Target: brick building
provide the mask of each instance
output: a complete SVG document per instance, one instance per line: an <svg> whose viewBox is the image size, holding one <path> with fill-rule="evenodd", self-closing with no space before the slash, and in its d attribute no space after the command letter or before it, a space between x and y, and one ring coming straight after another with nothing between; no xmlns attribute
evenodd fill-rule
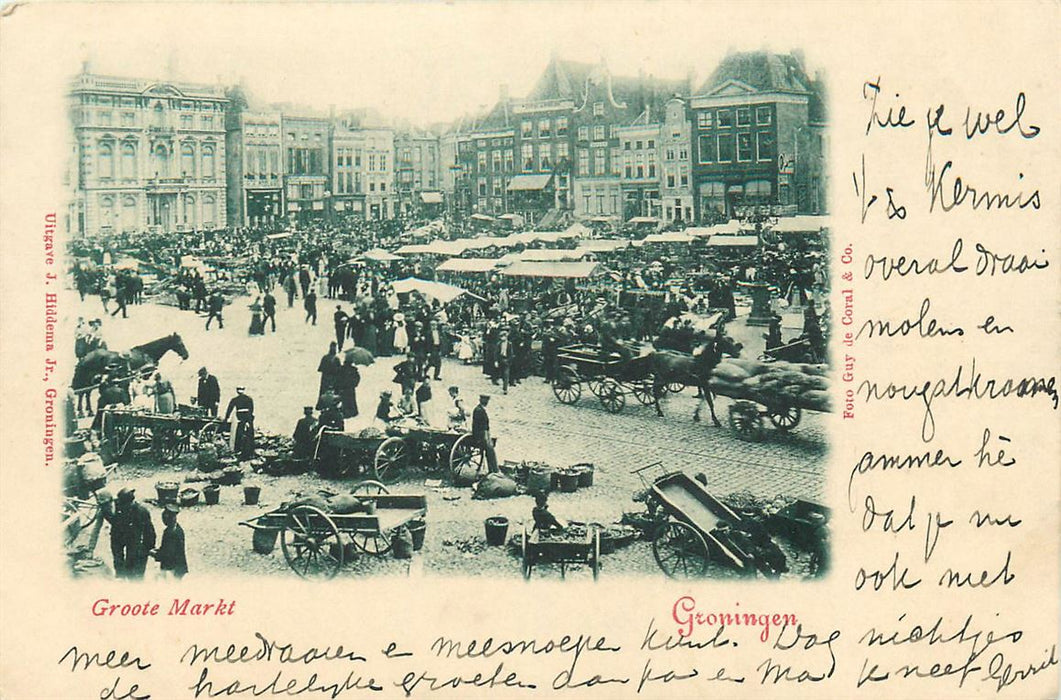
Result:
<svg viewBox="0 0 1061 700"><path fill-rule="evenodd" d="M241 90L237 88L229 92L230 108L226 116L227 178L228 226L246 226L273 225L281 221L285 215L284 198L284 159L280 112L249 111Z"/></svg>
<svg viewBox="0 0 1061 700"><path fill-rule="evenodd" d="M691 100L696 217L705 223L730 218L749 205L766 205L781 213L820 213L824 206L823 132L825 120L820 84L808 77L798 56L754 52L729 54Z"/></svg>
<svg viewBox="0 0 1061 700"><path fill-rule="evenodd" d="M675 97L666 102L663 122L660 126L661 160L660 186L662 219L665 224L688 223L693 222L694 202L694 192L692 182L692 166L691 151L692 133L686 99Z"/></svg>
<svg viewBox="0 0 1061 700"><path fill-rule="evenodd" d="M68 96L75 141L77 166L71 181L74 197L70 213L71 230L80 236L151 230L169 232L216 228L226 226L226 155L225 116L228 100L221 86L96 75L85 71L74 79Z"/></svg>
<svg viewBox="0 0 1061 700"><path fill-rule="evenodd" d="M515 122L507 92L503 91L500 101L482 117L469 122L457 140L457 155L460 171L457 180L457 199L464 213L499 216L509 212L508 183L516 173Z"/></svg>
<svg viewBox="0 0 1061 700"><path fill-rule="evenodd" d="M408 216L416 214L434 216L440 214L443 201L441 190L442 184L440 146L439 137L428 132L416 130L404 130L394 135L395 179L397 210L401 215Z"/></svg>
<svg viewBox="0 0 1061 700"><path fill-rule="evenodd" d="M659 122L652 122L650 112L646 110L629 126L618 127L615 131L620 144L620 184L622 200L622 217L625 221L635 217L650 217L659 219L661 214L660 186L661 180L660 153L660 138L661 128Z"/></svg>

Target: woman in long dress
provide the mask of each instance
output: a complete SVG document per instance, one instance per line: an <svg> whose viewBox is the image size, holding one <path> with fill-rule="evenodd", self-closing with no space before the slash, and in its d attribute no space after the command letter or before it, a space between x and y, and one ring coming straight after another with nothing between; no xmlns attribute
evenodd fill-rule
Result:
<svg viewBox="0 0 1061 700"><path fill-rule="evenodd" d="M359 384L361 379L359 371L351 355L347 355L344 362L341 366L337 379L337 391L341 404L342 414L344 419L354 418L359 414L356 395L356 388Z"/></svg>
<svg viewBox="0 0 1061 700"><path fill-rule="evenodd" d="M393 346L395 354L404 355L408 347L408 333L406 327L404 314L400 312L394 314L392 319L394 326L394 335Z"/></svg>
<svg viewBox="0 0 1061 700"><path fill-rule="evenodd" d="M251 315L251 321L249 329L249 335L264 335L264 323L262 311L262 306L260 302L260 296L250 305Z"/></svg>
<svg viewBox="0 0 1061 700"><path fill-rule="evenodd" d="M176 409L176 402L175 393L171 383L161 377L160 373L155 373L154 379L155 410L159 413L173 413Z"/></svg>

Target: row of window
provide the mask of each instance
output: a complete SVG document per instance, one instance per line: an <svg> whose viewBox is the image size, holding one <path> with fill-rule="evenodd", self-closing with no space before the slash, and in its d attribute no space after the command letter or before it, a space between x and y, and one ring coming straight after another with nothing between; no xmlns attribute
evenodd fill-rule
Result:
<svg viewBox="0 0 1061 700"><path fill-rule="evenodd" d="M139 203L136 197L129 195L121 197L120 212L116 211L119 203L115 197L106 194L100 198L100 226L103 230L118 228L124 231L134 231L152 223L151 211L145 211L141 220ZM192 227L199 226L200 216L204 226L211 226L218 221L218 199L212 194L203 194L201 201L201 212L195 195L188 194L183 197L175 213L179 223Z"/></svg>
<svg viewBox="0 0 1061 700"><path fill-rule="evenodd" d="M754 161L767 162L772 161L777 157L776 138L772 132L761 132L755 133L748 132L735 134L707 134L699 136L699 163L750 162Z"/></svg>
<svg viewBox="0 0 1061 700"><path fill-rule="evenodd" d="M646 147L651 150L655 149L655 139L648 139L647 141L641 140L632 141L630 140L624 140L623 145L624 150L641 150Z"/></svg>
<svg viewBox="0 0 1061 700"><path fill-rule="evenodd" d="M715 128L722 129L737 127L747 127L752 125L753 108L750 107L697 111L697 126L702 130ZM759 106L754 109L754 117L756 125L764 126L772 124L773 115L772 106Z"/></svg>
<svg viewBox="0 0 1061 700"><path fill-rule="evenodd" d="M163 109L165 105L171 109L189 111L207 111L220 112L224 110L221 103L205 101L177 100L160 100L150 97L122 97L106 95L82 94L79 103L89 105L109 105L125 107L145 107L153 103L154 109Z"/></svg>
<svg viewBox="0 0 1061 700"><path fill-rule="evenodd" d="M547 118L542 118L537 121L537 138L551 138L554 134L557 136L564 136L568 134L568 117L558 117L554 120ZM535 134L534 132L535 122L532 120L523 120L521 126L521 134L523 139L534 138Z"/></svg>
<svg viewBox="0 0 1061 700"><path fill-rule="evenodd" d="M280 156L278 148L271 148L267 147L261 148L247 147L244 160L244 170L247 177L269 175L277 178L280 174Z"/></svg>
<svg viewBox="0 0 1061 700"><path fill-rule="evenodd" d="M244 135L250 137L278 137L280 132L280 127L276 124L261 124L249 123L244 125Z"/></svg>
<svg viewBox="0 0 1061 700"><path fill-rule="evenodd" d="M197 157L195 146L190 143L183 143L180 148L180 173L182 177L191 178L198 176L212 180L217 174L215 151L213 144L203 144ZM112 180L119 175L116 161L115 144L103 140L97 146L97 175L102 180ZM125 180L138 178L138 145L132 142L126 142L121 145L120 158L120 177ZM171 177L171 150L165 143L157 143L152 150L149 167L153 167L154 177Z"/></svg>
<svg viewBox="0 0 1061 700"><path fill-rule="evenodd" d="M616 132L616 126L596 125L592 127L592 140L599 141L615 138ZM591 127L587 126L580 126L577 131L577 141L590 141Z"/></svg>
<svg viewBox="0 0 1061 700"><path fill-rule="evenodd" d="M107 127L119 126L125 128L136 128L140 125L137 116L137 112L124 111L120 113L120 122L115 124L113 111L99 111L94 122L91 118L91 113L87 111L82 111L82 124L89 124L93 123L98 126ZM181 114L179 123L181 130L214 130L216 126L221 124L211 115L201 115ZM156 111L149 125L154 127L163 128L170 126L161 109Z"/></svg>
<svg viewBox="0 0 1061 700"><path fill-rule="evenodd" d="M367 165L367 170L371 172L382 172L388 170L388 152L369 151L365 158L362 149L338 148L336 151L335 164L337 168L348 167L361 168L364 161Z"/></svg>

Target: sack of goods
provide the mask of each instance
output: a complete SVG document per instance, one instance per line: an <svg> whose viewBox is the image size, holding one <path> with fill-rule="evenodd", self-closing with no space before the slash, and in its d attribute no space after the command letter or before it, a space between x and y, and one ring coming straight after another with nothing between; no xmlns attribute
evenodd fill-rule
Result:
<svg viewBox="0 0 1061 700"><path fill-rule="evenodd" d="M719 363L712 373L709 387L719 395L756 401L765 405L777 405L795 406L810 410L828 412L831 406L827 366L779 361L765 362L747 359L727 358Z"/></svg>
<svg viewBox="0 0 1061 700"><path fill-rule="evenodd" d="M517 483L512 479L500 474L489 474L479 481L473 496L474 499L492 499L508 497L516 495L518 488Z"/></svg>

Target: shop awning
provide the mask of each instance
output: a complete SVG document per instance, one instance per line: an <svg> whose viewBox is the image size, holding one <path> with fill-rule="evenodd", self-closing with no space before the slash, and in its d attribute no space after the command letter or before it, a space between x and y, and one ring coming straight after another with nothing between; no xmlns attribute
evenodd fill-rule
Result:
<svg viewBox="0 0 1061 700"><path fill-rule="evenodd" d="M400 257L380 248L375 248L364 252L361 256L365 259L377 262L393 262L401 259Z"/></svg>
<svg viewBox="0 0 1061 700"><path fill-rule="evenodd" d="M417 292L432 299L436 299L443 303L448 303L465 294L478 297L457 286L448 284L415 278L407 278L393 283L393 287L397 293Z"/></svg>
<svg viewBox="0 0 1061 700"><path fill-rule="evenodd" d="M519 261L536 262L559 261L571 260L574 261L580 260L582 256L591 252L588 251L558 249L528 249L519 254Z"/></svg>
<svg viewBox="0 0 1061 700"><path fill-rule="evenodd" d="M498 264L498 260L485 258L459 258L455 257L447 260L440 264L436 269L438 271L472 273L487 273L493 270Z"/></svg>
<svg viewBox="0 0 1061 700"><path fill-rule="evenodd" d="M426 204L443 204L443 195L439 192L421 192L420 197L422 202Z"/></svg>
<svg viewBox="0 0 1061 700"><path fill-rule="evenodd" d="M546 174L518 175L512 178L507 187L507 191L511 192L520 191L539 191L545 189L550 183L553 176L550 172Z"/></svg>
<svg viewBox="0 0 1061 700"><path fill-rule="evenodd" d="M595 262L533 262L521 261L513 264L501 273L506 276L519 277L557 278L573 278L578 279L591 277L603 270L600 264Z"/></svg>
<svg viewBox="0 0 1061 700"><path fill-rule="evenodd" d="M758 237L754 235L714 235L710 237L707 245L714 247L755 247L758 243Z"/></svg>

